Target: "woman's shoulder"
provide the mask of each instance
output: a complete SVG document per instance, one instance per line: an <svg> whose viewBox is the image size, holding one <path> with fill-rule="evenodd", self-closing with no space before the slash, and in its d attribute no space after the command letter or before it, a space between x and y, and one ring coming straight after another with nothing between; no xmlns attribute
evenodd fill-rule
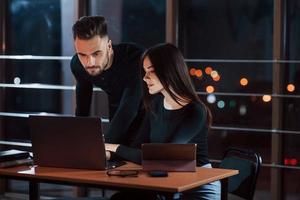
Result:
<svg viewBox="0 0 300 200"><path fill-rule="evenodd" d="M202 116L206 114L206 108L204 104L200 102L193 102L195 101L191 102L187 105L187 111L190 115L201 116Z"/></svg>

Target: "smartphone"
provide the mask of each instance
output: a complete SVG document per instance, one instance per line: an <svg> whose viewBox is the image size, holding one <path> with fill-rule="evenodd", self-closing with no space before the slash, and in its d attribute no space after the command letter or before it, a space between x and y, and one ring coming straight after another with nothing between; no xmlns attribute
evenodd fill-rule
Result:
<svg viewBox="0 0 300 200"><path fill-rule="evenodd" d="M157 170L153 170L148 172L149 176L154 177L167 177L168 176L168 172L166 171Z"/></svg>

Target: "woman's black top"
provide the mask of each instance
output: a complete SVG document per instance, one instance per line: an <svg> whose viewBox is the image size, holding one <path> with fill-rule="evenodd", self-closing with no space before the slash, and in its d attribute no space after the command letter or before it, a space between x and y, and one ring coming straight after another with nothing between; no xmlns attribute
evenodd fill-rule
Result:
<svg viewBox="0 0 300 200"><path fill-rule="evenodd" d="M188 143L197 143L197 166L201 166L205 164L209 163L208 156L207 137L208 131L206 110L202 104L198 102L192 102L177 110L168 110L164 108L163 103L164 96L158 94L153 98L151 106L152 110L148 112L146 117L135 141L130 146L120 145L113 157L120 157L126 160L141 164L141 143L179 143L183 144Z"/></svg>

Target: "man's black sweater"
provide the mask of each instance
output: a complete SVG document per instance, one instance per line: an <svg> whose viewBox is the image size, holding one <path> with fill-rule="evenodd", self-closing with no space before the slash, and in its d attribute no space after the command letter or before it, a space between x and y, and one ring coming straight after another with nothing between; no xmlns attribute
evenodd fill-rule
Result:
<svg viewBox="0 0 300 200"><path fill-rule="evenodd" d="M177 110L168 110L163 107L163 96L157 95L152 101L152 106L153 112L148 113L139 132L138 136L135 141L131 146L120 145L113 157L117 156L129 161L141 164L141 143L179 143L183 144L188 143L197 143L197 166L201 166L208 163L207 133L208 133L206 112L202 104L198 102L192 102Z"/></svg>
<svg viewBox="0 0 300 200"><path fill-rule="evenodd" d="M88 116L90 113L90 108L93 90L93 86L99 87L107 93L109 102L109 113L110 125L108 130L105 134L106 142L127 144L137 128L143 116L143 112L141 108L142 91L141 66L141 56L143 49L133 44L124 44L126 43L113 46L114 56L112 65L109 69L96 76L92 76L87 73L81 63L77 55L74 55L71 61L71 69L77 81L76 88L76 116Z"/></svg>

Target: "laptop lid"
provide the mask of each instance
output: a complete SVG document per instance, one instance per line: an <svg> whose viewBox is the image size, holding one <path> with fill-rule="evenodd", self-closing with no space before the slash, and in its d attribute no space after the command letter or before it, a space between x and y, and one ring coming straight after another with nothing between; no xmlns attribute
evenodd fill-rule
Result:
<svg viewBox="0 0 300 200"><path fill-rule="evenodd" d="M29 116L29 122L31 134L32 147L34 163L40 166L72 168L80 168L98 170L104 170L106 167L106 162L105 149L101 127L101 119L94 117L83 117L49 116Z"/></svg>
<svg viewBox="0 0 300 200"><path fill-rule="evenodd" d="M142 164L143 170L148 171L154 170L173 171L196 171L196 148L197 144L183 144L161 143L146 143L142 145Z"/></svg>

